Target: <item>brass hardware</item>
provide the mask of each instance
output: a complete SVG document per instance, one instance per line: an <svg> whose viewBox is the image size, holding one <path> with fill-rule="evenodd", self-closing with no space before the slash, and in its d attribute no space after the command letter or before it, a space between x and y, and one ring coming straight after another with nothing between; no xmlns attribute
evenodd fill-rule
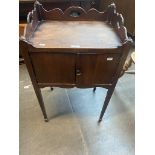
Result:
<svg viewBox="0 0 155 155"><path fill-rule="evenodd" d="M107 57L107 61L112 61L113 59L113 57Z"/></svg>
<svg viewBox="0 0 155 155"><path fill-rule="evenodd" d="M82 74L80 70L78 68L76 71L76 75L79 76Z"/></svg>

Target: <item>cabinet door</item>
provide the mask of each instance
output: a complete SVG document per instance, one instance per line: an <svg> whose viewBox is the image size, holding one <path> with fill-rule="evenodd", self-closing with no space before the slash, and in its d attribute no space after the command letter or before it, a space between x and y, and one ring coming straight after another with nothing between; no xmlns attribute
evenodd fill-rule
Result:
<svg viewBox="0 0 155 155"><path fill-rule="evenodd" d="M78 58L78 64L76 68L76 81L78 86L87 86L105 84L111 84L113 81L114 76L116 72L120 57L120 54L81 54Z"/></svg>
<svg viewBox="0 0 155 155"><path fill-rule="evenodd" d="M74 84L75 82L75 55L73 54L64 54L58 53L60 54L52 53L31 53L31 57L34 70L38 83L46 83L61 84Z"/></svg>

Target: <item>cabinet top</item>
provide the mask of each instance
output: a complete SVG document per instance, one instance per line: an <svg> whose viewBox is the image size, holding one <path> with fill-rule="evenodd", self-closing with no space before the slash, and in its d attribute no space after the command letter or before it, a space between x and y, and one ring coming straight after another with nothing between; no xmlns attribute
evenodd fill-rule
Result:
<svg viewBox="0 0 155 155"><path fill-rule="evenodd" d="M75 6L70 7L63 12L62 10L58 8L48 11L44 9L40 3L36 1L34 5L34 10L28 13L27 20L27 24L24 35L24 40L31 45L36 48L55 48L53 49L60 48L89 48L93 49L100 48L98 49L116 48L120 46L129 41L129 39L127 36L127 31L124 25L124 20L121 14L116 12L116 7L114 3L108 6L107 10L100 12L95 9L91 9L86 12L83 8Z"/></svg>
<svg viewBox="0 0 155 155"><path fill-rule="evenodd" d="M39 48L116 48L122 44L119 37L118 37L113 28L109 25L103 22L99 21L42 21L40 25L37 28L33 35L30 39L30 41L34 47Z"/></svg>

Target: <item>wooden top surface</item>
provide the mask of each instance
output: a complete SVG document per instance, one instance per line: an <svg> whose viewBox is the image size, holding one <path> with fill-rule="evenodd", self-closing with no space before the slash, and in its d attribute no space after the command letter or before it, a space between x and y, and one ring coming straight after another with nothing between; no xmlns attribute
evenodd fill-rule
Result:
<svg viewBox="0 0 155 155"><path fill-rule="evenodd" d="M99 21L44 21L39 25L30 41L34 47L39 48L117 48L117 47L122 45L120 40L116 33L114 32L113 28L109 27L106 23Z"/></svg>

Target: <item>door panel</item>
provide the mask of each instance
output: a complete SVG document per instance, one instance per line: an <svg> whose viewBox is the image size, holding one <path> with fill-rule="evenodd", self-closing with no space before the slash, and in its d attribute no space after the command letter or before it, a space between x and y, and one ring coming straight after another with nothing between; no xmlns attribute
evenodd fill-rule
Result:
<svg viewBox="0 0 155 155"><path fill-rule="evenodd" d="M36 76L38 83L48 83L73 84L75 83L75 55L73 54L61 54L51 53L31 53L31 56L32 62Z"/></svg>
<svg viewBox="0 0 155 155"><path fill-rule="evenodd" d="M87 54L83 55L81 54L78 59L79 64L77 65L76 72L76 81L79 86L81 85L88 86L94 85L97 84L111 84L114 76L116 72L117 67L119 62L120 54Z"/></svg>

